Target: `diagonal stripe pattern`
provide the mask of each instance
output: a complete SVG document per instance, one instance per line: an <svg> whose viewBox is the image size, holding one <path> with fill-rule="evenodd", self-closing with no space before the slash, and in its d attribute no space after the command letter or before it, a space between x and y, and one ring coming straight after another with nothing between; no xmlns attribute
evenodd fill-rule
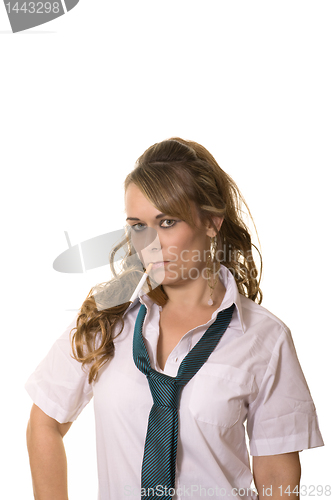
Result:
<svg viewBox="0 0 333 500"><path fill-rule="evenodd" d="M206 361L217 345L230 323L235 306L233 303L229 308L219 312L215 321L206 331L202 337L187 355L181 363L176 378L158 372L151 368L149 357L143 340L142 329L145 316L147 311L146 307L142 304L138 313L135 325L133 343L133 358L138 369L146 375L149 385L153 400L153 405L149 415L141 475L142 500L154 500L158 498L162 500L171 500L174 493L178 432L178 406L182 389Z"/></svg>

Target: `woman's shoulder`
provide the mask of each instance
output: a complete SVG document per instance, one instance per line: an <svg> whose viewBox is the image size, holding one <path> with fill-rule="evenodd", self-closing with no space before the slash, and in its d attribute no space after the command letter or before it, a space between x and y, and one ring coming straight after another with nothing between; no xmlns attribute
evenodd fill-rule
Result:
<svg viewBox="0 0 333 500"><path fill-rule="evenodd" d="M241 314L242 314L243 326L246 332L250 333L251 332L261 336L265 336L269 335L271 339L277 340L281 335L290 337L291 335L290 329L282 319L263 306L240 294Z"/></svg>

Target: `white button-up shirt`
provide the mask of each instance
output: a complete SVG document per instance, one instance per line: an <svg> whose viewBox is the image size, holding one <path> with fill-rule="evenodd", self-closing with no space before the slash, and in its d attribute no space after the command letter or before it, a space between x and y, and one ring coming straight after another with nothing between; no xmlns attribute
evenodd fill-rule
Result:
<svg viewBox="0 0 333 500"><path fill-rule="evenodd" d="M296 354L290 331L284 323L262 306L239 294L235 280L229 270L221 264L219 276L226 289L224 298L207 323L196 327L185 334L170 354L162 371L157 364L157 346L159 334L159 321L161 308L146 295L142 295L129 306L124 315L124 330L115 340L115 356L101 369L97 382L90 385L80 363L71 358L70 331L76 324L76 318L54 345L46 357L27 381L26 388L35 403L47 414L61 423L74 421L94 395L100 500L123 499L140 500L140 485L141 469L148 418L152 405L152 398L146 377L134 364L132 350L134 326L139 308L143 303L148 310L143 325L143 336L153 369L175 377L181 362L216 318L218 312L235 303L235 309L229 326L207 361L182 390L179 407L179 429L176 470L175 499L186 497L196 500L206 497L216 498L230 496L240 499L255 498L255 493L250 490L252 478L245 436L245 423L248 436L251 455L272 455L302 450L323 445L314 404Z"/></svg>

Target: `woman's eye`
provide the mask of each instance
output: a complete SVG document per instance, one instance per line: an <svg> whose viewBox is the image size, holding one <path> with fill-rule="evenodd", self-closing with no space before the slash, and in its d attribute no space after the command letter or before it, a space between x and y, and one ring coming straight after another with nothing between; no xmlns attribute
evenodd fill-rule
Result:
<svg viewBox="0 0 333 500"><path fill-rule="evenodd" d="M164 228L171 227L174 225L175 225L176 221L171 219L166 219L161 222L161 227L166 227ZM162 226L163 222L164 224L166 221L167 225L166 226Z"/></svg>
<svg viewBox="0 0 333 500"><path fill-rule="evenodd" d="M139 223L136 224L131 226L131 228L135 231L141 231L146 227L142 227L143 226L144 226L143 224ZM137 226L141 226L141 227L139 227Z"/></svg>

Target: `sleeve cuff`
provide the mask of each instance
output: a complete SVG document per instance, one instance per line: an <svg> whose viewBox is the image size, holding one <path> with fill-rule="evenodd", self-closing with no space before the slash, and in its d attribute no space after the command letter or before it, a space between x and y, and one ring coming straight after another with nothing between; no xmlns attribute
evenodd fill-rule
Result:
<svg viewBox="0 0 333 500"><path fill-rule="evenodd" d="M319 428L318 430L310 434L304 433L280 438L264 439L252 440L250 443L250 454L253 456L261 456L288 453L323 446L324 444Z"/></svg>
<svg viewBox="0 0 333 500"><path fill-rule="evenodd" d="M39 387L34 384L32 384L28 381L24 386L29 395L35 404L46 414L60 423L64 423L73 422L78 416L81 412L85 404L70 413L61 407L56 403L46 396Z"/></svg>

